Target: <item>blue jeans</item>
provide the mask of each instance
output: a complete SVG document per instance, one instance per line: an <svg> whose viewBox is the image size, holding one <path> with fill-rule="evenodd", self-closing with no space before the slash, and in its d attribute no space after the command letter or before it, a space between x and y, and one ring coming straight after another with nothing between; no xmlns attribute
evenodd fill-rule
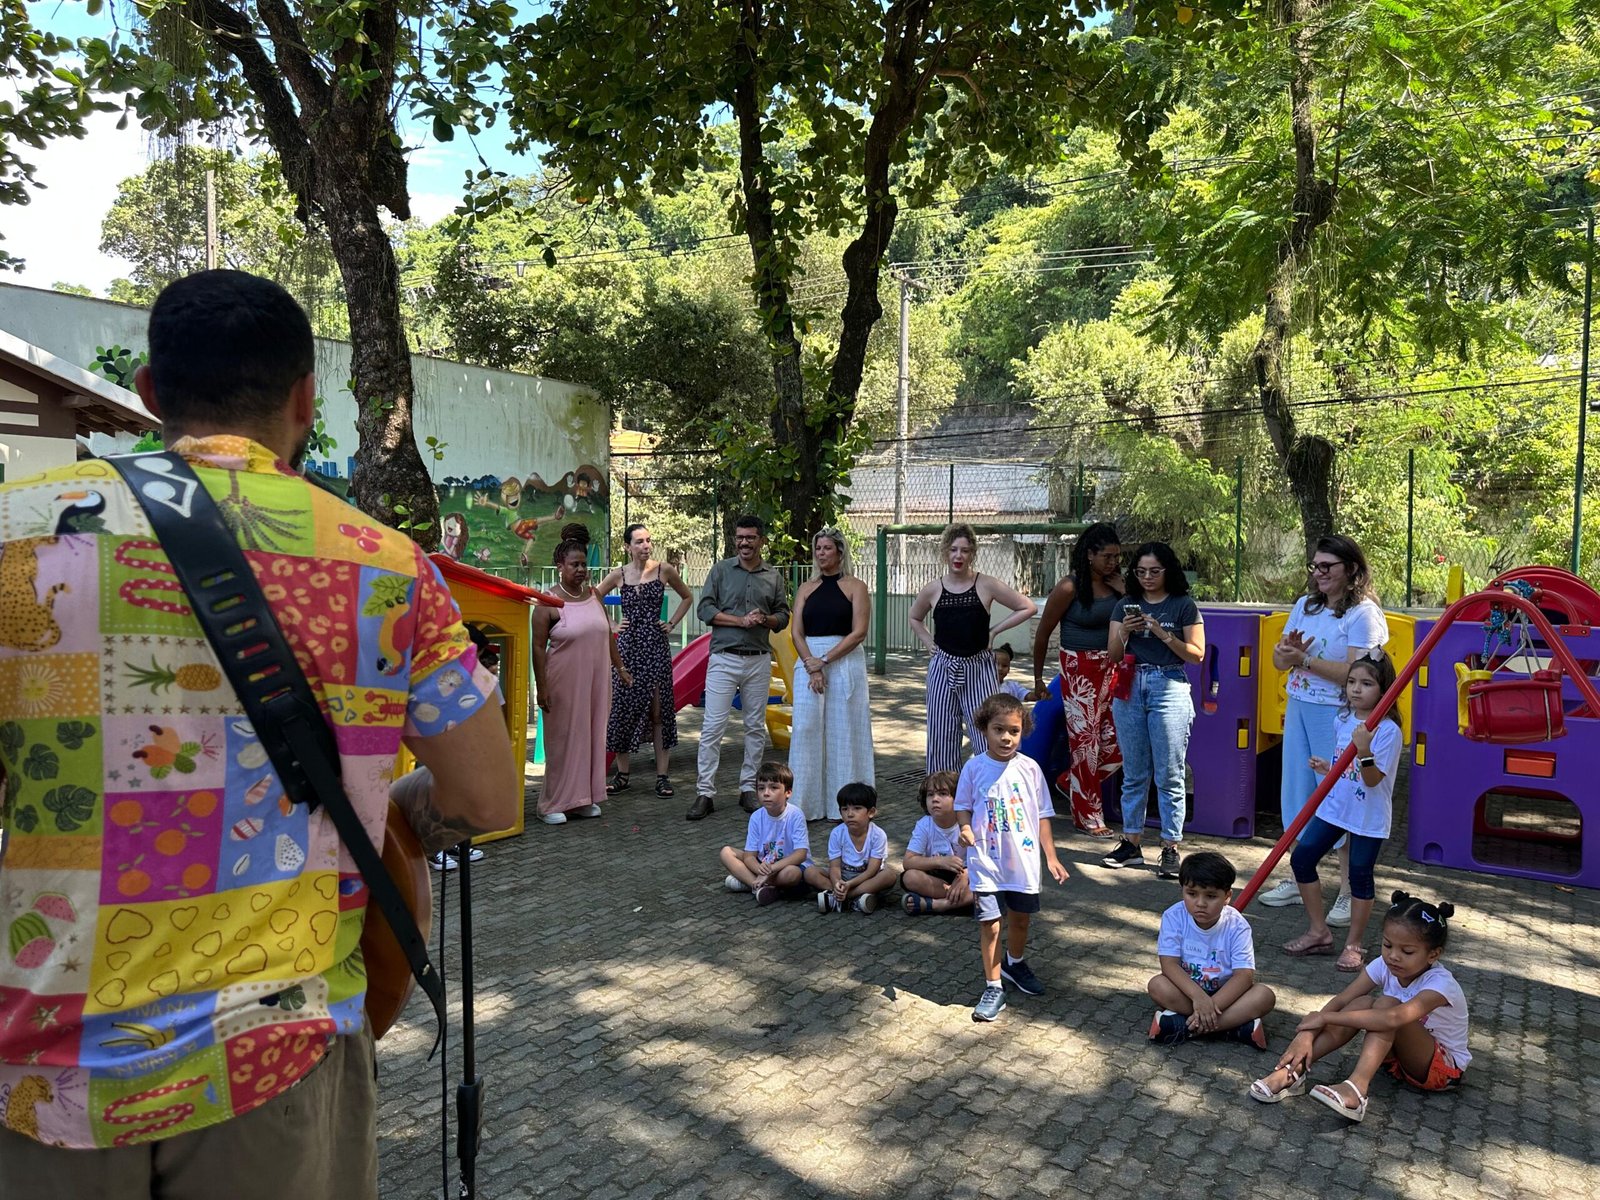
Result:
<svg viewBox="0 0 1600 1200"><path fill-rule="evenodd" d="M1153 779L1157 789L1162 841L1175 844L1181 841L1185 807L1185 758L1194 715L1190 684L1182 667L1137 671L1129 700L1112 700L1113 719L1123 758L1122 810L1124 834L1132 838L1144 832L1149 787Z"/></svg>
<svg viewBox="0 0 1600 1200"><path fill-rule="evenodd" d="M1317 865L1343 837L1348 836L1350 844L1350 860L1349 871L1350 895L1356 900L1371 900L1375 898L1374 869L1384 839L1350 833L1313 815L1301 832L1299 840L1291 856L1291 868L1298 883L1312 883L1318 879Z"/></svg>

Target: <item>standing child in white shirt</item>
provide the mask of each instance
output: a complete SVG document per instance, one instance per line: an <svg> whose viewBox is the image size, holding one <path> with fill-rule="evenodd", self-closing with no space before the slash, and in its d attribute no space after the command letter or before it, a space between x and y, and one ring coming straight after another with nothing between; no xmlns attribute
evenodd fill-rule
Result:
<svg viewBox="0 0 1600 1200"><path fill-rule="evenodd" d="M1345 703L1335 718L1334 757L1353 742L1357 755L1301 832L1290 862L1308 917L1307 931L1283 946L1293 956L1332 954L1334 939L1326 918L1317 864L1341 838L1348 838L1349 923L1343 949L1335 963L1337 971L1359 973L1364 961L1363 940L1375 899L1374 867L1391 824L1393 787L1403 740L1395 708L1370 732L1365 725L1380 699L1397 678L1393 662L1382 650L1350 663L1344 689ZM1309 765L1321 777L1331 769L1331 762L1314 756Z"/></svg>
<svg viewBox="0 0 1600 1200"><path fill-rule="evenodd" d="M1237 872L1226 858L1214 852L1196 852L1183 858L1178 874L1183 899L1162 914L1157 950L1161 971L1148 982L1147 991L1158 1007L1149 1032L1150 1040L1173 1046L1194 1036L1220 1035L1265 1049L1267 1042L1262 1019L1276 1004L1272 989L1255 982L1255 960L1251 927L1242 914L1229 905Z"/></svg>
<svg viewBox="0 0 1600 1200"><path fill-rule="evenodd" d="M975 900L974 914L980 925L980 953L986 986L972 1014L975 1021L994 1021L1006 1006L1003 980L1027 995L1042 995L1045 989L1024 960L1031 914L1040 911L1040 854L1057 884L1069 878L1056 853L1049 823L1055 815L1043 774L1037 763L1017 751L1030 720L1023 702L1000 692L985 700L975 717L988 742L985 752L968 760L961 771L955 799L961 843L968 847L968 873ZM1003 964L1000 947L1002 914L1009 913Z"/></svg>
<svg viewBox="0 0 1600 1200"><path fill-rule="evenodd" d="M720 852L721 863L729 873L724 881L728 891L753 892L758 905L764 906L783 898L796 898L812 894L804 881L805 870L811 865L808 831L803 812L788 803L793 787L793 775L788 765L767 760L756 773L756 793L760 806L750 815L744 850L725 845Z"/></svg>
<svg viewBox="0 0 1600 1200"><path fill-rule="evenodd" d="M1306 1092L1306 1074L1310 1065L1362 1034L1360 1056L1344 1082L1311 1088L1311 1097L1353 1123L1362 1121L1367 1111L1371 1082L1381 1067L1405 1084L1424 1091L1445 1091L1457 1085L1471 1061L1467 1002L1458 981L1438 961L1448 940L1448 920L1455 911L1449 903L1431 904L1396 891L1383 923L1382 958L1369 964L1345 990L1305 1018L1274 1071L1250 1085L1250 1096L1268 1104Z"/></svg>
<svg viewBox="0 0 1600 1200"><path fill-rule="evenodd" d="M829 864L826 871L816 865L808 866L805 876L807 883L818 890L817 903L821 912L853 910L865 914L875 911L879 904L880 894L894 887L898 874L887 864L888 844L886 833L874 822L877 806L877 794L872 786L857 782L844 785L836 795L842 821L830 834L828 849Z"/></svg>
<svg viewBox="0 0 1600 1200"><path fill-rule="evenodd" d="M971 908L973 900L966 869L966 849L959 841L960 829L955 812L955 798L959 777L955 771L939 771L926 777L919 789L918 799L925 815L918 820L907 845L901 882L905 892L904 907L908 915L962 911Z"/></svg>

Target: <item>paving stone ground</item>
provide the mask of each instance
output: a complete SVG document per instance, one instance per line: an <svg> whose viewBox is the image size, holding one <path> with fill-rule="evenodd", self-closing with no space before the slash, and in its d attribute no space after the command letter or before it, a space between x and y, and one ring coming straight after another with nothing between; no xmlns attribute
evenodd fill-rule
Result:
<svg viewBox="0 0 1600 1200"><path fill-rule="evenodd" d="M677 798L655 799L647 772L599 818L551 828L532 821L525 835L492 844L474 872L478 1056L489 1096L478 1195L499 1198L975 1198L1208 1194L1335 1198L1597 1196L1600 1158L1600 894L1543 883L1424 867L1405 858L1403 833L1386 845L1378 885L1450 900L1459 909L1446 958L1469 998L1473 1063L1460 1090L1423 1096L1380 1078L1364 1125L1350 1126L1306 1097L1264 1107L1244 1094L1275 1057L1233 1043L1155 1047L1145 1041L1159 912L1179 898L1175 883L1094 865L1104 845L1057 827L1059 850L1073 877L1047 889L1029 957L1049 994L1018 998L992 1027L970 1020L981 977L971 920L882 912L823 916L807 903L762 908L722 890L717 847L742 840L746 819L736 805L738 753L730 731L723 757L722 798L712 818L688 824L698 712L685 709L672 766ZM433 1018L417 1000L379 1049L382 1195L407 1199L441 1195L438 1065L425 1062ZM922 669L907 657L872 682L883 825L898 855L914 821L922 748ZM1278 991L1279 1010L1267 1019L1274 1053L1284 1046L1298 1016L1345 985L1328 958L1289 959L1277 947L1303 927L1302 910L1252 907L1260 979ZM1223 851L1247 879L1271 843L1192 837L1186 846ZM1340 1080L1353 1049L1314 1068L1313 1079ZM449 972L456 968L455 889L450 888ZM451 1096L460 1060L450 1047Z"/></svg>

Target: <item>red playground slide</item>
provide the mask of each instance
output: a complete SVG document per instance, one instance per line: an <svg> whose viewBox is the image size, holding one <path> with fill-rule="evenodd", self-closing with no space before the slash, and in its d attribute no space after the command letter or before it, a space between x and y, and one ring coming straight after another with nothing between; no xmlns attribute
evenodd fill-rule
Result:
<svg viewBox="0 0 1600 1200"><path fill-rule="evenodd" d="M674 710L680 710L686 706L702 704L710 653L710 632L696 638L675 655L673 660Z"/></svg>

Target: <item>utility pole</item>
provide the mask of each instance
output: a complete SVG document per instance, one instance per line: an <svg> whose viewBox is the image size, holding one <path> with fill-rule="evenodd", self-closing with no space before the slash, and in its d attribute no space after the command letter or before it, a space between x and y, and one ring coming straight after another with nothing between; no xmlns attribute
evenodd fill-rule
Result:
<svg viewBox="0 0 1600 1200"><path fill-rule="evenodd" d="M1592 287L1595 250L1594 229L1594 206L1591 200L1587 216L1583 320L1581 341L1577 447L1575 468L1573 533L1569 568L1573 574L1581 574L1581 548L1586 429L1593 291Z"/></svg>
<svg viewBox="0 0 1600 1200"><path fill-rule="evenodd" d="M905 498L908 472L909 402L910 373L909 358L909 328L911 288L924 286L914 282L906 269L893 271L900 287L897 400L897 436L895 461L894 524L899 525L906 523ZM906 591L906 548L904 535L896 535L896 566L892 587L895 592ZM885 604L887 597L880 597L877 602Z"/></svg>
<svg viewBox="0 0 1600 1200"><path fill-rule="evenodd" d="M206 205L205 258L206 269L213 270L218 266L218 247L215 188L215 171L209 167L205 172Z"/></svg>

